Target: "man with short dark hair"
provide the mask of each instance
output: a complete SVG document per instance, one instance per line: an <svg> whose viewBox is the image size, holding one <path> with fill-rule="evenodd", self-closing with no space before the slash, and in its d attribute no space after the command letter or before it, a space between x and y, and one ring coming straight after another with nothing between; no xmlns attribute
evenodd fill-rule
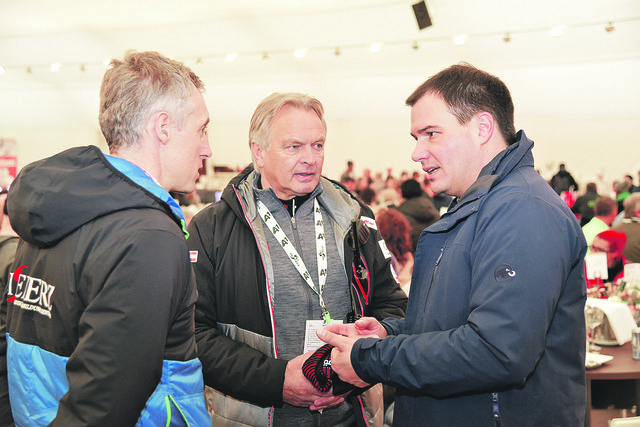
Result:
<svg viewBox="0 0 640 427"><path fill-rule="evenodd" d="M535 170L531 150L534 143L521 131L516 134L513 122L513 105L507 86L496 77L468 65L455 65L431 77L406 100L411 107L411 133L417 142L412 156L428 175L434 190L456 197L440 220L426 229L418 242L406 319L362 319L353 325L330 325L318 331L319 338L334 346L331 357L332 368L343 380L359 386L379 382L397 387L393 425L405 426L428 425L449 426L584 426L586 405L584 304L587 296L584 274L585 241L575 216Z"/></svg>
<svg viewBox="0 0 640 427"><path fill-rule="evenodd" d="M197 291L187 247L184 214L168 192L193 192L203 159L212 156L206 132L210 117L202 93L205 84L187 67L156 52L128 52L122 60L113 59L101 85L99 121L111 155L105 155L95 146L75 147L22 168L8 194L7 207L12 226L21 238L7 292L7 326L9 395L16 425L43 426L202 426L211 424L203 397L202 369L196 353L194 314Z"/></svg>
<svg viewBox="0 0 640 427"><path fill-rule="evenodd" d="M603 197L599 198L594 207L594 217L586 224L582 228L588 247L590 245L597 234L610 228L612 223L618 214L618 205L615 200L604 195ZM590 253L590 249L587 252L588 255Z"/></svg>

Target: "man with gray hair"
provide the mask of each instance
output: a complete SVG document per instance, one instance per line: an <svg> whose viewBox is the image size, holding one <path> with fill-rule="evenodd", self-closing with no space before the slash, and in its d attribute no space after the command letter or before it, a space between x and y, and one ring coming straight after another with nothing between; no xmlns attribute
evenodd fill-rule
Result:
<svg viewBox="0 0 640 427"><path fill-rule="evenodd" d="M352 322L364 315L380 318L404 316L407 298L392 273L391 257L377 228L372 212L339 184L321 176L326 135L323 105L316 99L299 93L275 93L263 100L256 109L250 122L249 141L253 163L232 180L223 193L220 201L202 210L190 223L188 240L199 292L196 308L196 338L207 390L207 401L215 426L229 425L350 426L366 417L371 425L382 425L382 390L379 385L362 394L319 388L303 372L303 365L321 343L315 339L315 329L329 322Z"/></svg>
<svg viewBox="0 0 640 427"><path fill-rule="evenodd" d="M202 93L204 84L189 68L156 52L128 52L122 60L112 60L100 90L99 121L111 155L105 155L95 146L72 148L24 167L12 184L7 200L8 216L20 239L3 304L7 304L7 362L11 405L16 425L50 426L204 426L210 421L205 406L201 365L196 355L194 312L197 290L188 254L184 216L169 192L193 192L202 160L212 155L205 129L210 119Z"/></svg>

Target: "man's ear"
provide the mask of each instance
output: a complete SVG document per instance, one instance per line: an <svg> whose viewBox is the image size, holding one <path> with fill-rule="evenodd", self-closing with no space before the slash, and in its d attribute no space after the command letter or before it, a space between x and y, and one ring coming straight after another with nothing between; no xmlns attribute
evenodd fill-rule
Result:
<svg viewBox="0 0 640 427"><path fill-rule="evenodd" d="M256 162L260 168L264 165L263 154L263 149L261 145L257 142L252 140L251 145L251 149L253 157L256 161Z"/></svg>
<svg viewBox="0 0 640 427"><path fill-rule="evenodd" d="M477 129L477 135L480 139L482 145L483 144L489 141L493 135L495 128L495 124L493 116L487 112L479 112L474 119Z"/></svg>
<svg viewBox="0 0 640 427"><path fill-rule="evenodd" d="M164 144L169 140L171 135L170 120L169 114L165 112L159 112L153 116L153 127L155 136Z"/></svg>

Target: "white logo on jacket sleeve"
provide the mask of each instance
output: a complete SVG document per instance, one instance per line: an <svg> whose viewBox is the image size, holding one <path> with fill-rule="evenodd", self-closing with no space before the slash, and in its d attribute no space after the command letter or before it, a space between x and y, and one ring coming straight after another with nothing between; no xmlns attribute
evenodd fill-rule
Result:
<svg viewBox="0 0 640 427"><path fill-rule="evenodd" d="M368 217L362 216L360 219L370 228L376 230L378 229L377 226L376 220Z"/></svg>
<svg viewBox="0 0 640 427"><path fill-rule="evenodd" d="M196 263L198 259L198 251L189 251L189 254L191 263Z"/></svg>
<svg viewBox="0 0 640 427"><path fill-rule="evenodd" d="M396 282L396 283L400 285L399 277L398 277L397 273L394 268L392 263L390 263L390 268L392 275Z"/></svg>
<svg viewBox="0 0 640 427"><path fill-rule="evenodd" d="M383 254L385 257L385 259L391 258L392 256L386 245L386 243L383 239L379 240L379 245Z"/></svg>

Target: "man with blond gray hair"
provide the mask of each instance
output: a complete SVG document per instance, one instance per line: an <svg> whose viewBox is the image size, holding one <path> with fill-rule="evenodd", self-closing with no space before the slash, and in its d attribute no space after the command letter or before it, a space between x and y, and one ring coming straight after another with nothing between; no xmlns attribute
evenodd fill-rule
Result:
<svg viewBox="0 0 640 427"><path fill-rule="evenodd" d="M375 387L363 393L320 387L313 377L303 375L303 365L319 346L314 331L323 324L334 322L352 322L364 315L382 318L404 316L406 299L391 271L391 258L377 229L372 212L339 184L321 176L326 135L323 105L316 99L299 93L274 93L263 100L256 109L250 123L249 140L253 163L232 180L223 192L221 200L198 213L189 225L189 243L199 292L196 308L196 338L207 390L207 399L214 425L289 426L350 426L366 417L370 425L383 425L381 386Z"/></svg>
<svg viewBox="0 0 640 427"><path fill-rule="evenodd" d="M627 242L623 252L624 257L630 262L635 263L640 263L640 193L633 193L623 200L624 213L624 217L620 223L612 227L614 230L624 232L627 238Z"/></svg>
<svg viewBox="0 0 640 427"><path fill-rule="evenodd" d="M15 425L44 426L160 426L204 426L210 421L205 405L201 365L196 354L194 311L197 292L188 254L184 215L169 191L192 193L203 160L212 155L205 129L210 119L202 93L204 84L189 68L156 52L128 52L122 60L112 60L100 90L99 121L111 155L105 155L95 146L72 148L24 167L13 183L7 199L8 216L20 239L6 294L9 389Z"/></svg>

